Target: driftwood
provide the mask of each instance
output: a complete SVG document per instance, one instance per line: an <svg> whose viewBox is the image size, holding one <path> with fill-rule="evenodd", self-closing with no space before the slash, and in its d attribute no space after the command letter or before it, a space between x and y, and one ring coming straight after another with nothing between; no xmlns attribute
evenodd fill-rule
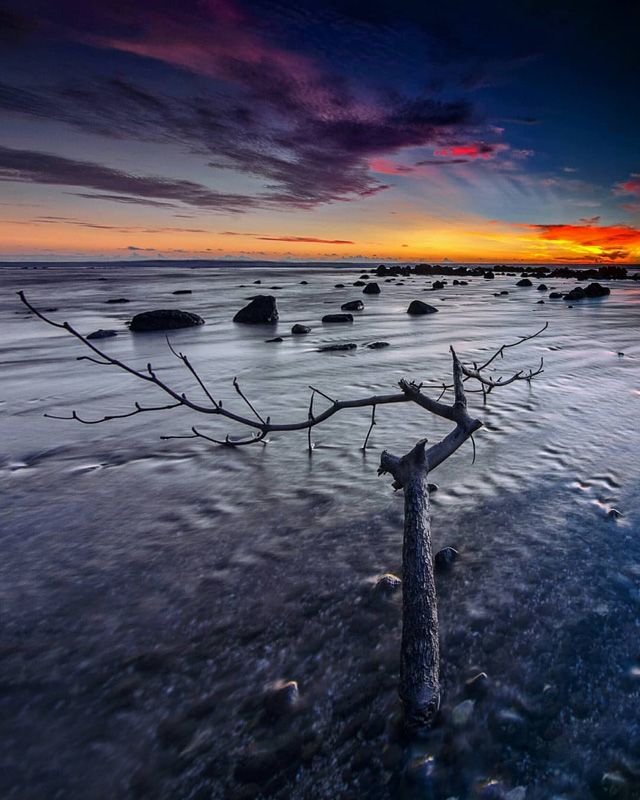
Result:
<svg viewBox="0 0 640 800"><path fill-rule="evenodd" d="M308 430L308 451L313 449L311 430L342 410L371 407L371 421L363 447L367 448L376 419L376 408L384 405L410 402L455 424L454 429L440 441L427 448L425 439L418 442L410 452L400 457L386 451L382 452L378 474L392 475L394 489L404 491L404 532L402 566L403 590L403 620L401 656L400 695L408 731L419 732L429 727L439 708L439 635L430 525L428 474L470 439L475 450L473 435L483 424L480 420L468 415L466 395L470 392L482 393L484 401L494 389L519 381L530 381L543 372L543 358L535 369L521 370L508 376L494 377L487 371L507 350L540 335L547 328L548 322L539 330L514 342L502 345L483 363L463 364L452 347L452 382L429 385L400 380L399 392L347 400L336 400L317 388L310 386L311 395L306 418L294 422L276 423L258 411L234 378L233 385L242 402L251 410L251 417L227 409L212 393L186 355L175 350L167 338L169 350L185 366L206 399L204 404L176 390L158 377L150 363L143 372L107 354L66 322L56 322L32 305L22 291L18 293L21 301L32 313L51 326L65 330L92 351L92 355L77 358L103 366L113 366L161 390L172 401L162 405L144 406L136 401L130 412L88 419L73 410L69 416L45 415L91 425L134 416L138 414L182 407L210 417L220 417L248 428L251 432L239 437L218 438L193 426L188 434L162 436L163 439L199 438L219 445L235 447L266 442L269 433ZM329 405L318 413L313 410L317 395L327 401ZM453 392L453 402L449 404L441 400L448 392ZM425 390L439 391L437 399L427 395Z"/></svg>

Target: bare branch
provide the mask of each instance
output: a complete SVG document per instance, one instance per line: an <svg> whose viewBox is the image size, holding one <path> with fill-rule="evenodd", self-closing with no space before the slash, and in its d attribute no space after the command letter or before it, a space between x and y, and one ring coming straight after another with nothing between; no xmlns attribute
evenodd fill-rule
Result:
<svg viewBox="0 0 640 800"><path fill-rule="evenodd" d="M63 420L74 420L86 425L92 425L110 421L116 419L122 419L134 416L141 413L168 410L182 406L183 402L150 407L144 407L135 401L135 410L121 414L106 415L100 418L91 420L83 418L74 410L68 416L45 413L44 416L48 418Z"/></svg>
<svg viewBox="0 0 640 800"><path fill-rule="evenodd" d="M372 413L370 426L367 433L362 449L366 450L367 446L372 430L376 423L375 418L376 407L375 403L372 407Z"/></svg>
<svg viewBox="0 0 640 800"><path fill-rule="evenodd" d="M255 408L244 394L240 388L239 384L235 376L233 380L233 385L236 391L253 412L260 422L264 423L263 417L259 414Z"/></svg>

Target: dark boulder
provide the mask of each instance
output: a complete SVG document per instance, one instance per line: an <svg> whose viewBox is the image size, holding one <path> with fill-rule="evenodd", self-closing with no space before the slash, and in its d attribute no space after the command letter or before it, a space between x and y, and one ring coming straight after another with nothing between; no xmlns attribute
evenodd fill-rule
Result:
<svg viewBox="0 0 640 800"><path fill-rule="evenodd" d="M101 339L114 337L118 335L115 330L107 329L99 329L88 334L86 338L90 340L95 339Z"/></svg>
<svg viewBox="0 0 640 800"><path fill-rule="evenodd" d="M178 329L197 326L204 324L204 320L198 315L194 313L173 309L159 309L138 314L134 316L130 323L130 330L136 332L147 332Z"/></svg>
<svg viewBox="0 0 640 800"><path fill-rule="evenodd" d="M551 292L549 296L549 299L555 300L556 299L560 299L562 298L562 294L559 292Z"/></svg>
<svg viewBox="0 0 640 800"><path fill-rule="evenodd" d="M345 284L341 283L337 283L334 288L345 288Z"/></svg>
<svg viewBox="0 0 640 800"><path fill-rule="evenodd" d="M346 313L342 314L329 314L322 317L322 323L353 323L353 315Z"/></svg>
<svg viewBox="0 0 640 800"><path fill-rule="evenodd" d="M357 281L353 282L353 286L364 286L365 284L365 282L360 280L355 280Z"/></svg>
<svg viewBox="0 0 640 800"><path fill-rule="evenodd" d="M377 282L372 282L367 284L363 290L363 293L368 294L380 294L381 290Z"/></svg>
<svg viewBox="0 0 640 800"><path fill-rule="evenodd" d="M585 291L581 286L576 286L568 293L564 295L564 299L568 301L576 301L584 299L585 295Z"/></svg>
<svg viewBox="0 0 640 800"><path fill-rule="evenodd" d="M517 281L516 286L521 287L530 287L533 285L531 280L528 278L522 278L521 280Z"/></svg>
<svg viewBox="0 0 640 800"><path fill-rule="evenodd" d="M584 291L585 296L589 298L602 297L606 296L610 294L610 289L601 285L601 284L595 282L588 285Z"/></svg>
<svg viewBox="0 0 640 800"><path fill-rule="evenodd" d="M105 301L108 304L120 304L129 303L130 301L129 299L125 298L112 298Z"/></svg>
<svg viewBox="0 0 640 800"><path fill-rule="evenodd" d="M540 291L548 291L548 287L543 283L542 283L538 285L537 290Z"/></svg>
<svg viewBox="0 0 640 800"><path fill-rule="evenodd" d="M260 284L262 283L261 279L258 279L253 281L254 284Z"/></svg>
<svg viewBox="0 0 640 800"><path fill-rule="evenodd" d="M484 272L484 278L487 279L494 279L495 277L493 271L489 270Z"/></svg>
<svg viewBox="0 0 640 800"><path fill-rule="evenodd" d="M346 311L359 311L364 309L364 303L360 300L350 301L345 303L341 305L341 310Z"/></svg>
<svg viewBox="0 0 640 800"><path fill-rule="evenodd" d="M264 341L267 343L279 343L283 342L283 338L281 337L275 337Z"/></svg>
<svg viewBox="0 0 640 800"><path fill-rule="evenodd" d="M326 345L318 348L318 352L333 352L346 351L353 350L357 348L357 344L353 343L341 343L337 344Z"/></svg>
<svg viewBox="0 0 640 800"><path fill-rule="evenodd" d="M291 329L291 333L295 335L301 335L309 333L312 329L310 327L300 324L294 324Z"/></svg>
<svg viewBox="0 0 640 800"><path fill-rule="evenodd" d="M419 300L413 300L410 304L407 310L407 313L413 315L424 315L428 314L437 313L438 309L430 305Z"/></svg>
<svg viewBox="0 0 640 800"><path fill-rule="evenodd" d="M237 312L233 319L234 322L246 324L275 324L278 320L278 314L275 297L268 295L258 295L253 298L249 304Z"/></svg>
<svg viewBox="0 0 640 800"><path fill-rule="evenodd" d="M459 557L459 552L452 547L448 546L437 552L434 558L434 560L436 571L443 572L449 570L453 564Z"/></svg>
<svg viewBox="0 0 640 800"><path fill-rule="evenodd" d="M187 289L180 289L172 292L172 294L177 295L184 295L191 294L193 290Z"/></svg>
<svg viewBox="0 0 640 800"><path fill-rule="evenodd" d="M381 341L376 341L366 345L368 349L381 349L389 346L389 342Z"/></svg>
<svg viewBox="0 0 640 800"><path fill-rule="evenodd" d="M402 585L401 579L391 573L387 573L378 578L373 588L373 595L376 600L387 600L399 592Z"/></svg>
<svg viewBox="0 0 640 800"><path fill-rule="evenodd" d="M435 280L432 284L432 289L435 290L445 289L445 284L441 281L439 280Z"/></svg>

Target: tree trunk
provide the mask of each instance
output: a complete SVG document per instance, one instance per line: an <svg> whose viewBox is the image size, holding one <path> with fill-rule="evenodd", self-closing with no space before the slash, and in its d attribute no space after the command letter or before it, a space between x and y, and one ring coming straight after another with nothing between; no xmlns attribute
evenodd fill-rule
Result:
<svg viewBox="0 0 640 800"><path fill-rule="evenodd" d="M426 470L417 467L404 481L404 527L402 584L403 588L403 619L401 653L400 696L404 710L406 728L412 732L423 731L430 726L439 708L439 642L436 589L434 577L430 522L429 494Z"/></svg>

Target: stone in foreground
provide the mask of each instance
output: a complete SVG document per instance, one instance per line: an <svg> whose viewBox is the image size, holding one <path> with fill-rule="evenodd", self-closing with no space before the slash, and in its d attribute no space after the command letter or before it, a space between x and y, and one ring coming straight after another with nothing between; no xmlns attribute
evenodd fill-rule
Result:
<svg viewBox="0 0 640 800"><path fill-rule="evenodd" d="M407 310L407 313L413 315L424 315L428 314L437 313L438 309L430 305L419 300L413 300L410 304Z"/></svg>
<svg viewBox="0 0 640 800"><path fill-rule="evenodd" d="M110 338L118 335L115 330L107 329L99 329L88 334L86 338L90 340L95 339L99 339Z"/></svg>
<svg viewBox="0 0 640 800"><path fill-rule="evenodd" d="M347 312L342 314L332 314L326 315L322 317L322 323L353 323L353 316Z"/></svg>
<svg viewBox="0 0 640 800"><path fill-rule="evenodd" d="M341 311L359 311L364 309L364 303L360 300L355 300L353 301L349 301L341 305Z"/></svg>
<svg viewBox="0 0 640 800"><path fill-rule="evenodd" d="M270 295L258 295L253 298L249 304L236 313L233 319L234 322L246 324L275 324L279 320L275 297Z"/></svg>
<svg viewBox="0 0 640 800"><path fill-rule="evenodd" d="M334 344L328 345L318 348L318 352L335 352L352 350L357 348L357 343L340 343L338 344Z"/></svg>
<svg viewBox="0 0 640 800"><path fill-rule="evenodd" d="M304 325L297 323L292 326L291 333L294 335L301 335L308 334L312 329L308 326Z"/></svg>
<svg viewBox="0 0 640 800"><path fill-rule="evenodd" d="M138 314L134 316L130 323L130 330L134 332L148 332L178 329L197 326L204 324L204 320L198 315L194 313L173 309L159 309Z"/></svg>
<svg viewBox="0 0 640 800"><path fill-rule="evenodd" d="M368 294L380 294L381 290L379 286L375 281L371 283L367 284L363 290L363 293Z"/></svg>

